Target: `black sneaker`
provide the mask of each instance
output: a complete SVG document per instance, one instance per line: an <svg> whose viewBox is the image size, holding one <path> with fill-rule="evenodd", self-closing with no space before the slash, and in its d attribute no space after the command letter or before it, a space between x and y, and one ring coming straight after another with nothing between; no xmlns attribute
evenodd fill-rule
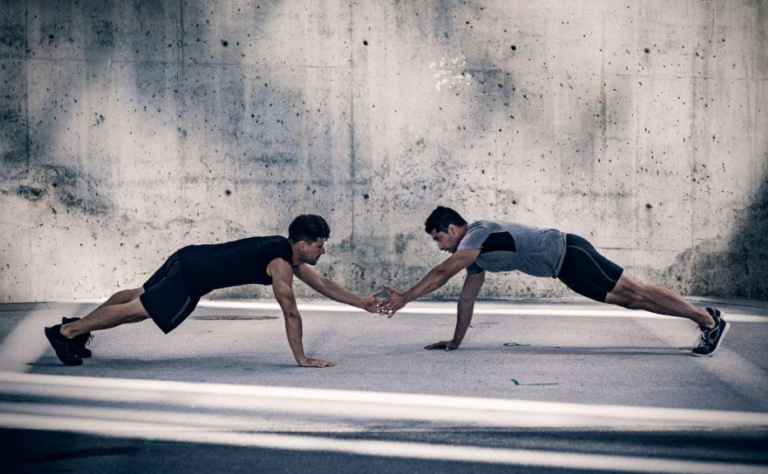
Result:
<svg viewBox="0 0 768 474"><path fill-rule="evenodd" d="M66 365L71 366L82 365L83 361L76 351L74 340L68 339L60 333L61 325L55 325L54 327L45 327L45 334L51 345L54 349L59 360Z"/></svg>
<svg viewBox="0 0 768 474"><path fill-rule="evenodd" d="M701 332L699 340L690 355L701 357L711 357L719 348L724 337L730 328L730 324L724 320L720 311L714 308L706 308L707 312L715 319L715 325L713 328L703 327L700 328Z"/></svg>
<svg viewBox="0 0 768 474"><path fill-rule="evenodd" d="M75 343L76 351L79 356L83 358L88 358L92 357L92 351L86 348L85 346L90 343L93 338L90 332L77 336L73 340ZM62 317L62 325L71 323L76 321L81 318L70 318Z"/></svg>

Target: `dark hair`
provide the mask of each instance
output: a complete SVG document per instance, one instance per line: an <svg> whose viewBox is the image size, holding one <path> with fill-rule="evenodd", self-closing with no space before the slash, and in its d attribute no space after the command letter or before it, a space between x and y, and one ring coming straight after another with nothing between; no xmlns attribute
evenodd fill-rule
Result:
<svg viewBox="0 0 768 474"><path fill-rule="evenodd" d="M319 238L327 239L330 234L330 229L327 223L322 217L315 215L300 215L293 220L289 227L289 238L292 242L296 243L300 241L304 241L310 243L314 242Z"/></svg>
<svg viewBox="0 0 768 474"><path fill-rule="evenodd" d="M430 234L434 231L439 232L447 232L448 228L450 224L460 227L467 225L467 221L462 218L455 210L442 206L438 206L428 217L425 222L425 229L426 233Z"/></svg>

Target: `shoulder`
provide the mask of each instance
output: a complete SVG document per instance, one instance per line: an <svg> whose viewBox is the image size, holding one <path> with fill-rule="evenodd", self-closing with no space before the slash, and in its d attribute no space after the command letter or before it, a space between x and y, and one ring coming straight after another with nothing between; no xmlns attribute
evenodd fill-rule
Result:
<svg viewBox="0 0 768 474"><path fill-rule="evenodd" d="M276 257L284 258L288 258L289 260L292 255L292 246L289 240L285 237L277 235L278 236L269 236L261 238L261 247Z"/></svg>
<svg viewBox="0 0 768 474"><path fill-rule="evenodd" d="M491 231L489 224L488 226L489 221L476 221L468 226L466 233L459 244L458 250L469 249L479 249L482 243Z"/></svg>
<svg viewBox="0 0 768 474"><path fill-rule="evenodd" d="M293 275L293 270L290 262L278 256L275 257L270 259L267 265L266 271L269 276L274 279L285 280L291 280Z"/></svg>
<svg viewBox="0 0 768 474"><path fill-rule="evenodd" d="M467 229L467 233L474 232L482 229L487 227L487 225L488 221L482 220L478 221L475 221L469 224Z"/></svg>

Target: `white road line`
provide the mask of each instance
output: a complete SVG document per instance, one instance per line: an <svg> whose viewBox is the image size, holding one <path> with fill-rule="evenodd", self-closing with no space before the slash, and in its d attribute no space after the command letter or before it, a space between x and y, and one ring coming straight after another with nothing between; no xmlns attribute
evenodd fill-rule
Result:
<svg viewBox="0 0 768 474"><path fill-rule="evenodd" d="M29 362L34 362L45 350L49 345L48 341L44 334L44 327L60 323L61 313L48 310L39 310L21 320L11 333L7 335L0 345L0 370L4 371L21 372L27 371Z"/></svg>
<svg viewBox="0 0 768 474"><path fill-rule="evenodd" d="M57 417L11 414L0 414L0 426L12 429L26 429L73 432L137 439L152 438L158 440L247 447L278 450L351 454L355 455L477 463L499 465L528 466L586 470L683 474L720 474L726 472L733 474L768 474L768 467L730 463L711 463L663 458L586 454L543 451L490 448L470 446L381 441L346 440L318 437L212 431L208 428L185 424L170 424L127 422L116 423L109 420L99 420L70 417Z"/></svg>
<svg viewBox="0 0 768 474"><path fill-rule="evenodd" d="M542 308L538 305L534 306L528 306L524 304L506 305L500 309L498 305L488 306L479 303L475 305L474 314L479 315L549 316L574 317L618 317L660 319L680 319L675 317L660 315L644 311L636 311L621 309L567 309L567 307L556 307ZM204 300L199 302L198 307L205 308L251 309L258 310L282 310L275 301L232 301ZM335 312L340 313L356 312L365 313L362 309L332 302L326 303L307 303L299 301L298 306L301 311ZM410 306L402 309L397 313L406 314L456 314L455 305L419 303L417 306ZM729 322L760 323L768 324L768 316L760 316L726 313L726 317ZM104 300L78 300L84 303L101 304Z"/></svg>
<svg viewBox="0 0 768 474"><path fill-rule="evenodd" d="M260 386L253 386L145 380L80 377L9 373L0 373L0 393L86 400L97 402L144 403L184 407L193 406L215 409L228 409L334 417L395 420L420 420L497 427L596 427L619 428L627 430L713 428L737 428L768 429L768 413L680 409L607 405L595 405L429 395Z"/></svg>
<svg viewBox="0 0 768 474"><path fill-rule="evenodd" d="M514 308L502 308L484 307L479 305L474 308L474 314L493 315L538 316L585 317L620 317L658 319L681 319L668 316L659 315L644 311L637 311L618 309L603 310L597 309L582 309L578 310L563 308L536 308L532 307ZM246 302L224 301L201 301L197 307L269 310L281 310L277 302ZM365 312L359 308L338 304L306 304L298 303L299 309L303 311L348 312ZM398 312L404 314L456 314L456 309L451 307L422 305L414 307L406 307ZM728 322L768 323L768 317L732 314L725 314Z"/></svg>
<svg viewBox="0 0 768 474"><path fill-rule="evenodd" d="M764 370L759 366L728 347L733 341L734 332L729 332L715 356L717 360L717 364L708 358L690 358L697 364L699 373L704 377L715 378L728 386L728 388L750 401L753 406L761 406L765 399L765 394L768 390L768 379ZM645 321L642 326L661 340L672 346L679 343L679 335L673 334L656 325Z"/></svg>
<svg viewBox="0 0 768 474"><path fill-rule="evenodd" d="M25 372L30 369L28 363L35 362L48 349L55 358L55 354L44 333L44 328L61 323L62 316L74 317L87 309L81 304L69 310L63 310L59 309L27 310L28 314L19 323L0 343L0 371L19 372Z"/></svg>

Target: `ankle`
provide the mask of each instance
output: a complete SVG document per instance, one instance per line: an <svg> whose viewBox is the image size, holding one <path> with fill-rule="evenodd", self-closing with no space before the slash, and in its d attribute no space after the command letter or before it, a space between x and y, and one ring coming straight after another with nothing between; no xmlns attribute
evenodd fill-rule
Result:
<svg viewBox="0 0 768 474"><path fill-rule="evenodd" d="M715 327L716 323L715 319L708 313L704 312L706 313L702 315L701 316L699 323L700 326L710 328L710 329Z"/></svg>
<svg viewBox="0 0 768 474"><path fill-rule="evenodd" d="M62 325L60 329L60 334L69 339L72 339L78 335L73 331L73 330L69 328L69 324L67 325Z"/></svg>

